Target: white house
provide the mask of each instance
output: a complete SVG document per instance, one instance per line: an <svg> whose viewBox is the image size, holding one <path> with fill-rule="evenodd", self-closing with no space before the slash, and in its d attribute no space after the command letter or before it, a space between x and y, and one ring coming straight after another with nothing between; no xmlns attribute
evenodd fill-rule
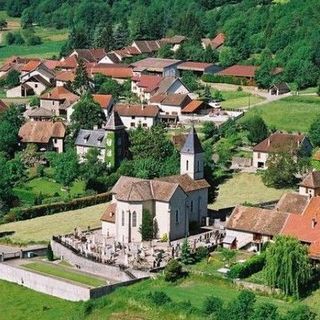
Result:
<svg viewBox="0 0 320 320"><path fill-rule="evenodd" d="M114 109L119 115L123 123L128 129L133 128L137 128L135 127L141 126L145 128L149 128L156 124L158 121L159 110L158 106L153 105L125 104L116 104Z"/></svg>
<svg viewBox="0 0 320 320"><path fill-rule="evenodd" d="M292 134L278 133L278 132L272 134L267 138L258 144L253 148L253 166L256 168L263 169L267 168L267 161L270 154L275 153L285 152L289 153L296 159L300 155L309 155L312 150L312 146L309 140L305 135L299 134Z"/></svg>
<svg viewBox="0 0 320 320"><path fill-rule="evenodd" d="M320 194L320 172L318 171L313 171L309 173L308 173L299 185L299 193L302 195L307 195L311 197L319 196Z"/></svg>
<svg viewBox="0 0 320 320"><path fill-rule="evenodd" d="M189 223L196 223L203 226L207 214L208 194L209 185L204 178L204 153L194 128L193 127L188 136L185 144L181 151L181 158L180 175L165 177L153 180L142 179L122 176L115 185L112 190L113 197L111 203L102 217L102 231L106 236L115 237L116 241L123 243L138 242L142 240L139 228L142 223L143 214L152 214L154 230L157 238L161 238L167 236L169 240L179 239L189 235Z"/></svg>
<svg viewBox="0 0 320 320"><path fill-rule="evenodd" d="M181 115L181 111L192 101L188 94L182 94L170 93L168 94L161 94L153 96L150 100L150 103L158 106L163 114L172 115Z"/></svg>

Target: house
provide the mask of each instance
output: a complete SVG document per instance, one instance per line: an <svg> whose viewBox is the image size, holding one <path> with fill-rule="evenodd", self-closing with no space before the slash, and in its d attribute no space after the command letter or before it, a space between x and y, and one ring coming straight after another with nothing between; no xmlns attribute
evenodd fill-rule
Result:
<svg viewBox="0 0 320 320"><path fill-rule="evenodd" d="M121 64L106 64L108 63L100 64L95 63L93 64L87 64L87 71L89 76L93 77L97 74L101 74L111 78L115 80L119 83L121 84L125 81L132 78L133 74L132 68L128 67L127 65Z"/></svg>
<svg viewBox="0 0 320 320"><path fill-rule="evenodd" d="M36 144L40 151L55 151L62 154L64 147L64 140L66 132L66 128L63 122L43 121L29 121L22 125L19 131L19 135L22 144Z"/></svg>
<svg viewBox="0 0 320 320"><path fill-rule="evenodd" d="M38 107L27 110L24 114L24 116L32 121L48 121L52 119L55 115L53 111L44 108Z"/></svg>
<svg viewBox="0 0 320 320"><path fill-rule="evenodd" d="M190 61L186 61L179 64L177 68L179 71L180 75L184 72L188 71L193 73L198 76L201 76L206 73L214 74L222 70L222 68L218 66L211 63L197 62Z"/></svg>
<svg viewBox="0 0 320 320"><path fill-rule="evenodd" d="M299 185L299 193L303 195L308 195L311 197L319 196L320 194L320 172L318 171L313 171L308 173Z"/></svg>
<svg viewBox="0 0 320 320"><path fill-rule="evenodd" d="M40 96L47 88L53 87L55 76L55 72L47 68L42 62L38 61L31 61L25 65L22 70L23 71L20 77L20 84L13 88L7 90L6 94L8 98L19 97L24 97L32 95Z"/></svg>
<svg viewBox="0 0 320 320"><path fill-rule="evenodd" d="M213 39L205 38L202 39L202 45L204 49L205 49L210 46L211 46L212 49L220 49L224 45L225 39L225 35L222 33L218 33Z"/></svg>
<svg viewBox="0 0 320 320"><path fill-rule="evenodd" d="M253 167L260 169L263 169L267 168L267 161L270 154L273 153L287 152L291 154L296 160L299 155L307 155L311 154L312 146L309 140L305 135L301 134L287 134L278 132L272 134L267 138L258 144L253 148Z"/></svg>
<svg viewBox="0 0 320 320"><path fill-rule="evenodd" d="M243 85L255 85L255 80L254 82L255 74L257 68L256 66L244 65L234 65L216 73L218 76L238 78L239 80L243 80Z"/></svg>
<svg viewBox="0 0 320 320"><path fill-rule="evenodd" d="M63 71L75 71L78 65L78 60L76 54L69 56L65 58L62 58L59 63L58 68Z"/></svg>
<svg viewBox="0 0 320 320"><path fill-rule="evenodd" d="M270 96L271 95L280 95L288 93L291 91L287 83L283 82L279 83L277 83L272 85L269 89Z"/></svg>
<svg viewBox="0 0 320 320"><path fill-rule="evenodd" d="M182 110L192 101L188 94L168 93L164 93L166 94L161 94L155 95L150 99L149 103L155 105L156 105L160 108L160 112L163 114L170 115L177 115L175 116L181 115Z"/></svg>
<svg viewBox="0 0 320 320"><path fill-rule="evenodd" d="M129 129L135 128L139 126L146 128L150 128L158 122L159 111L159 107L154 105L132 104L116 104L114 109L119 115L124 125Z"/></svg>
<svg viewBox="0 0 320 320"><path fill-rule="evenodd" d="M187 39L185 36L179 35L175 35L171 37L168 37L160 39L161 46L162 45L170 45L173 52L176 52L180 47L183 42Z"/></svg>
<svg viewBox="0 0 320 320"><path fill-rule="evenodd" d="M198 100L191 100L181 111L182 114L185 115L200 114L205 115L210 113L213 109L209 104L204 101Z"/></svg>
<svg viewBox="0 0 320 320"><path fill-rule="evenodd" d="M77 154L79 155L80 161L84 161L86 155L89 150L95 148L100 151L99 160L107 163L108 167L116 168L124 158L128 156L128 135L122 122L119 116L116 112L113 112L107 122L105 129L89 130L80 129L77 137L75 143Z"/></svg>
<svg viewBox="0 0 320 320"><path fill-rule="evenodd" d="M185 145L181 151L181 158L180 175L151 180L122 176L112 189L112 200L105 212L101 218L102 224L102 233L108 237L115 237L116 241L122 243L139 242L142 240L139 228L142 223L143 214L150 213L153 218L153 225L157 225L155 238L168 237L169 241L185 237L189 235L189 224L194 223L200 226L204 224L205 218L207 217L208 189L209 185L204 178L204 172L203 168L204 158L204 153L197 135L193 127L187 138Z"/></svg>
<svg viewBox="0 0 320 320"><path fill-rule="evenodd" d="M99 104L103 110L105 114L106 118L108 118L111 113L114 103L115 102L112 95L102 94L94 94L92 95L94 102L95 102Z"/></svg>
<svg viewBox="0 0 320 320"><path fill-rule="evenodd" d="M81 59L85 62L93 63L94 62L98 62L105 57L106 53L105 49L103 48L94 48L92 49L76 49L68 56L70 57L74 56L78 59L77 60Z"/></svg>
<svg viewBox="0 0 320 320"><path fill-rule="evenodd" d="M131 91L139 97L141 101L149 101L152 96L160 94L187 94L191 93L184 83L179 78L171 77L164 77L152 75L143 75L139 76L133 76L131 84Z"/></svg>
<svg viewBox="0 0 320 320"><path fill-rule="evenodd" d="M165 77L175 77L179 76L177 67L181 62L181 60L168 59L156 58L146 58L131 64L132 68L133 66L133 72L135 76L139 76L143 74L159 75Z"/></svg>
<svg viewBox="0 0 320 320"><path fill-rule="evenodd" d="M27 58L24 58L13 56L6 60L2 66L0 68L0 78L4 78L11 70L15 70L20 73L21 73L21 70L26 63L31 59Z"/></svg>
<svg viewBox="0 0 320 320"><path fill-rule="evenodd" d="M73 105L81 98L63 87L56 87L52 90L40 96L40 108L42 108L50 111L56 116L62 116L66 118L67 118L67 110Z"/></svg>
<svg viewBox="0 0 320 320"><path fill-rule="evenodd" d="M59 87L65 87L70 85L75 79L75 72L71 71L59 71L61 72L57 72L55 76L56 86Z"/></svg>
<svg viewBox="0 0 320 320"><path fill-rule="evenodd" d="M131 45L131 47L133 47L137 49L140 55L141 54L153 54L157 52L160 48L161 46L161 42L157 40L135 40Z"/></svg>
<svg viewBox="0 0 320 320"><path fill-rule="evenodd" d="M227 242L223 242L223 246L232 249L236 249L247 248L245 249L260 251L262 244L273 239L273 237L279 234L283 226L289 215L289 213L276 210L272 210L255 207L250 207L237 205L228 219L226 226L226 234Z"/></svg>

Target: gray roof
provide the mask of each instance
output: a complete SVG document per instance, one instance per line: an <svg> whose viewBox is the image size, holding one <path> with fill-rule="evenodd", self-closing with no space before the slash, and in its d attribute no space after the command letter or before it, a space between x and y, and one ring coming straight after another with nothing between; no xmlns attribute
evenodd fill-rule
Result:
<svg viewBox="0 0 320 320"><path fill-rule="evenodd" d="M195 128L192 126L191 130L188 135L185 143L181 150L181 153L187 153L191 154L202 153L204 152L202 148L201 144L197 135Z"/></svg>
<svg viewBox="0 0 320 320"><path fill-rule="evenodd" d="M38 107L33 109L32 109L27 112L27 115L30 117L52 117L53 115L53 113L49 110L48 110L44 108Z"/></svg>
<svg viewBox="0 0 320 320"><path fill-rule="evenodd" d="M110 116L107 122L106 126L106 130L109 130L113 131L118 130L126 128L125 127L118 113L119 112L113 111Z"/></svg>
<svg viewBox="0 0 320 320"><path fill-rule="evenodd" d="M104 129L93 130L89 130L81 129L80 130L76 139L75 144L75 145L79 146L94 147L103 149L105 148L107 133Z"/></svg>

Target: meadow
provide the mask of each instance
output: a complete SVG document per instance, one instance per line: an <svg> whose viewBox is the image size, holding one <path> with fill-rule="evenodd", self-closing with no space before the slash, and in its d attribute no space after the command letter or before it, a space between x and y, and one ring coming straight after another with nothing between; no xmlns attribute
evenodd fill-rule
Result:
<svg viewBox="0 0 320 320"><path fill-rule="evenodd" d="M250 93L242 91L221 91L221 93L224 99L225 100L221 102L221 106L226 109L242 109L250 107L251 105L259 103L264 101L265 99L257 95L254 95Z"/></svg>
<svg viewBox="0 0 320 320"><path fill-rule="evenodd" d="M244 117L239 121L243 121L247 117L254 114L257 114L261 116L269 127L289 132L300 132L307 133L311 124L320 114L320 97L313 95L309 96L305 95L303 96L292 96L276 101L259 106L254 107L248 111Z"/></svg>
<svg viewBox="0 0 320 320"><path fill-rule="evenodd" d="M55 214L22 221L14 222L0 225L0 232L5 231L14 231L13 235L9 236L9 241L17 244L38 243L47 243L53 235L72 233L75 227L79 227L83 230L89 226L92 228L101 226L100 218L106 208L107 204L100 204L93 206L84 208ZM2 239L2 243L6 241L6 239Z"/></svg>
<svg viewBox="0 0 320 320"><path fill-rule="evenodd" d="M248 203L255 204L269 201L278 200L282 195L283 193L293 190L278 189L270 188L265 186L262 181L260 175L251 173L237 173L223 183L219 186L217 198L215 199L214 203L209 205L210 208L218 210L219 209L234 206L238 204Z"/></svg>

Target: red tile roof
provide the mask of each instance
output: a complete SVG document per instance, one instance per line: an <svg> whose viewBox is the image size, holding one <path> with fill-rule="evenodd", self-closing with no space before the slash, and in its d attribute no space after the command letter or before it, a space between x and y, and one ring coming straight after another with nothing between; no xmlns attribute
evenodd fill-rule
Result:
<svg viewBox="0 0 320 320"><path fill-rule="evenodd" d="M100 105L101 107L101 108L105 109L109 107L113 99L112 95L97 94L93 94L92 96L94 101Z"/></svg>
<svg viewBox="0 0 320 320"><path fill-rule="evenodd" d="M179 64L177 68L180 70L187 70L196 71L200 71L204 72L207 68L212 66L214 65L210 63L198 62L186 61L188 62L184 62L180 64Z"/></svg>
<svg viewBox="0 0 320 320"><path fill-rule="evenodd" d="M155 117L157 116L159 112L159 108L157 106L153 105L140 105L134 104L136 105L126 104L117 104L115 107L115 111L117 111L120 116L127 116L125 117L132 116L151 117Z"/></svg>
<svg viewBox="0 0 320 320"><path fill-rule="evenodd" d="M78 64L77 57L74 55L67 57L63 60L61 60L58 66L61 68L66 69L76 69Z"/></svg>
<svg viewBox="0 0 320 320"><path fill-rule="evenodd" d="M89 74L93 75L99 73L104 75L108 77L123 79L127 79L132 77L133 76L133 72L131 68L127 67L119 66L106 66L98 64L93 66L89 67Z"/></svg>
<svg viewBox="0 0 320 320"><path fill-rule="evenodd" d="M133 77L132 80L132 81L136 82L136 84L139 88L143 88L145 92L151 92L155 90L159 87L161 80L162 82L163 77L159 76L151 75L141 75L140 77L138 76Z"/></svg>
<svg viewBox="0 0 320 320"><path fill-rule="evenodd" d="M56 60L44 60L43 63L48 69L53 70L59 66L60 65L60 61Z"/></svg>
<svg viewBox="0 0 320 320"><path fill-rule="evenodd" d="M257 68L256 66L244 65L234 65L232 66L227 68L217 73L218 75L222 76L226 76L243 77L254 78Z"/></svg>
<svg viewBox="0 0 320 320"><path fill-rule="evenodd" d="M32 71L38 67L41 63L42 62L38 59L33 59L35 60L31 60L24 65L21 70L21 71L25 72L29 72Z"/></svg>
<svg viewBox="0 0 320 320"><path fill-rule="evenodd" d="M65 88L63 87L55 87L53 90L42 95L41 95L40 99L49 100L59 100L63 101L64 100L68 100L71 104L79 99L79 96L76 95Z"/></svg>
<svg viewBox="0 0 320 320"><path fill-rule="evenodd" d="M72 71L61 71L57 73L56 74L55 79L58 81L66 82L71 81L69 82L73 82L75 78L75 73Z"/></svg>
<svg viewBox="0 0 320 320"><path fill-rule="evenodd" d="M294 153L298 151L300 147L301 144L306 137L304 135L300 134L289 134L279 133L276 133L272 134L267 138L255 146L253 149L254 152L262 152L266 153L273 152L289 152L289 151Z"/></svg>
<svg viewBox="0 0 320 320"><path fill-rule="evenodd" d="M215 48L217 48L224 44L225 39L225 35L222 33L218 33L220 34L217 34L215 38L212 39L212 43Z"/></svg>
<svg viewBox="0 0 320 320"><path fill-rule="evenodd" d="M185 113L196 113L198 110L204 103L203 101L198 100L194 100L192 101L180 112Z"/></svg>
<svg viewBox="0 0 320 320"><path fill-rule="evenodd" d="M117 207L117 203L111 203L107 206L106 210L101 217L100 220L103 221L111 223L115 223L116 211Z"/></svg>
<svg viewBox="0 0 320 320"><path fill-rule="evenodd" d="M318 171L313 171L309 173L308 174L303 180L300 184L300 186L305 186L303 187L311 188L315 189L320 188L320 172Z"/></svg>

